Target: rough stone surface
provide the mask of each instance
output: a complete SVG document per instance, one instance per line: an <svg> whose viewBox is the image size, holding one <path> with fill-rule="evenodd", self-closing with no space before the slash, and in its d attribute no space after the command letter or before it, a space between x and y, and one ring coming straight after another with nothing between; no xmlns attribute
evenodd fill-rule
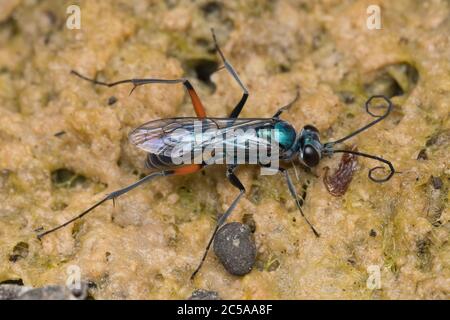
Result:
<svg viewBox="0 0 450 320"><path fill-rule="evenodd" d="M214 251L225 268L230 273L234 275L244 275L250 272L255 262L256 256L256 246L249 226L247 225L236 222L227 224L220 228L214 240Z"/></svg>
<svg viewBox="0 0 450 320"><path fill-rule="evenodd" d="M87 295L87 286L83 283L80 289L70 289L66 286L52 285L39 288L34 288L12 284L6 284L0 285L0 300L82 300L86 299Z"/></svg>
<svg viewBox="0 0 450 320"><path fill-rule="evenodd" d="M2 284L4 285L0 285L0 300L10 300L18 298L21 295L30 290L31 290L31 288L13 284Z"/></svg>
<svg viewBox="0 0 450 320"><path fill-rule="evenodd" d="M219 292L222 299L447 299L450 291L450 226L449 193L450 103L450 6L448 1L377 0L357 1L269 1L247 0L225 1L206 0L192 1L76 1L81 11L81 30L66 29L68 1L0 0L0 199L0 283L12 278L27 280L25 284L36 288L65 282L68 265L79 265L82 279L98 284L91 291L94 299L186 299L197 287ZM291 102L300 86L300 98L281 116L299 131L308 123L319 129L322 142L335 141L376 119L366 113L364 103L373 92L392 96L393 110L387 118L365 132L347 141L342 147L356 144L359 150L391 160L397 172L387 183L375 183L367 177L369 169L381 163L362 157L345 194L340 199L329 194L322 181L325 167L338 168L340 156L324 157L313 171L300 169L298 161L286 164L300 196L305 182L310 181L302 210L323 237L316 239L297 209L281 175L262 175L258 166L242 166L235 172L248 190L233 212L233 218L242 219L244 214L252 214L256 224L257 263L246 277L231 276L211 253L194 281L188 280L203 254L214 224L213 219L230 205L238 191L224 178L224 166L211 166L198 173L154 180L117 199L115 208L110 202L99 206L84 219L38 241L35 229L48 230L84 211L102 197L136 180L145 170L145 153L127 140L134 127L156 119L196 115L183 85L148 85L137 88L130 96L131 83L110 88L95 86L70 74L70 69L105 82L138 77L189 78L210 117L227 117L243 93L227 71L214 72L224 64L215 52L210 30L214 26L220 47L251 94L239 117L271 117L279 107ZM367 30L366 20L375 16L366 13L369 5L376 2L381 8L381 30ZM382 290L371 290L366 283L374 263L382 269ZM53 172L72 171L72 178L60 185L51 179ZM28 255L14 250L19 242L28 242ZM118 98L114 106L107 105L110 96ZM441 178L433 184L428 181L431 176ZM368 236L372 228L378 235Z"/></svg>

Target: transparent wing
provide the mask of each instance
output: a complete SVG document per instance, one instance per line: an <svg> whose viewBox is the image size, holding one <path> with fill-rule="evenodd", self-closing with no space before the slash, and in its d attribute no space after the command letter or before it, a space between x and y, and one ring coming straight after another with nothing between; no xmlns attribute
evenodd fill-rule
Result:
<svg viewBox="0 0 450 320"><path fill-rule="evenodd" d="M156 120L146 123L132 131L129 136L130 142L146 152L157 154L163 154L170 157L176 148L183 153L201 151L206 147L219 149L223 146L228 149L233 147L242 152L246 151L255 150L263 145L270 147L270 143L265 139L261 138L256 135L256 130L264 127L271 128L273 127L274 120L270 119L250 118L233 119L227 118L210 118L200 119L193 117L185 117L181 118L172 118Z"/></svg>
<svg viewBox="0 0 450 320"><path fill-rule="evenodd" d="M235 160L240 159L241 163L251 163L252 156L255 162L256 161L256 157L262 150L266 150L267 154L271 154L274 146L268 138L271 131L267 135L261 134L261 129L267 128L269 130L273 129L273 123L264 118L264 121L256 121L252 120L247 122L248 119L241 119L245 121L241 124L235 124L231 127L221 130L207 146L210 150L214 150L214 155L215 159L226 158Z"/></svg>
<svg viewBox="0 0 450 320"><path fill-rule="evenodd" d="M167 119L161 119L148 122L138 127L131 132L129 136L129 141L141 149L150 153L159 154L168 146L179 143L190 143L192 140L196 121L200 121L198 118L169 118ZM201 125L212 126L211 122L206 122L203 120Z"/></svg>

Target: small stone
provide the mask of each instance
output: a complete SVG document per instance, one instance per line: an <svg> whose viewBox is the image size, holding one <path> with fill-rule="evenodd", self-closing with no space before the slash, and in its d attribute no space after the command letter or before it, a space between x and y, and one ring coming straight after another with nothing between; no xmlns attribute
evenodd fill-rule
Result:
<svg viewBox="0 0 450 320"><path fill-rule="evenodd" d="M118 100L115 96L110 96L112 97L109 97L108 101L108 105L110 106L116 103Z"/></svg>
<svg viewBox="0 0 450 320"><path fill-rule="evenodd" d="M86 283L86 284L88 287L88 289L97 289L98 287L98 286L94 281L90 280L89 279Z"/></svg>
<svg viewBox="0 0 450 320"><path fill-rule="evenodd" d="M352 92L344 91L343 91L339 93L339 95L342 100L345 104L350 104L354 102L355 100L355 98Z"/></svg>
<svg viewBox="0 0 450 320"><path fill-rule="evenodd" d="M58 286L47 286L49 287L37 288L28 291L22 295L17 298L20 300L65 300L67 295L66 289L62 287Z"/></svg>
<svg viewBox="0 0 450 320"><path fill-rule="evenodd" d="M0 300L10 300L18 298L19 296L23 294L27 291L31 289L31 288L19 285L13 284L4 284L0 285Z"/></svg>
<svg viewBox="0 0 450 320"><path fill-rule="evenodd" d="M189 300L221 300L217 292L213 291L210 291L202 289L198 289L197 291L196 289L188 299Z"/></svg>
<svg viewBox="0 0 450 320"><path fill-rule="evenodd" d="M66 131L60 131L54 134L55 137L60 137L66 134Z"/></svg>
<svg viewBox="0 0 450 320"><path fill-rule="evenodd" d="M256 247L251 230L249 226L238 222L233 222L228 224L227 224L220 228L215 237L214 244L214 251L217 256L225 268L230 274L237 275L244 275L250 272L256 260Z"/></svg>
<svg viewBox="0 0 450 320"><path fill-rule="evenodd" d="M17 300L84 300L87 295L87 285L82 284L81 288L72 290L64 286L52 285L40 288L31 289L18 297Z"/></svg>

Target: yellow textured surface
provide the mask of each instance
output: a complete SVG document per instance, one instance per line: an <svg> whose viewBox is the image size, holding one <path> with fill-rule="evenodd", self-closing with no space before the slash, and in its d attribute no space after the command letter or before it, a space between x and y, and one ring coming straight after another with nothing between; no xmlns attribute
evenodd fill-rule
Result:
<svg viewBox="0 0 450 320"><path fill-rule="evenodd" d="M448 205L450 130L450 5L448 1L228 1L215 6L206 1L81 1L81 30L68 30L65 25L67 1L0 1L0 281L22 278L26 285L65 284L67 266L79 265L83 279L95 282L94 298L187 298L196 287L217 291L222 298L253 299L310 299L314 298L351 299L449 298L450 286L449 210ZM214 167L193 175L157 180L117 200L115 208L109 203L103 205L81 221L38 242L34 230L42 226L47 229L69 219L111 191L135 181L143 170L144 155L126 142L128 132L141 123L157 118L194 115L182 86L153 85L139 88L129 97L130 86L99 88L68 74L71 69L105 80L145 77L175 78L188 75L211 116L226 116L241 96L239 89L225 70L213 74L209 85L194 76L199 65L219 62L212 49L209 27L215 27L224 52L251 91L242 117L267 117L293 98L296 86L300 84L302 97L284 117L299 129L308 122L320 128L323 140L339 138L371 120L362 107L380 72L387 72L405 93L394 97L395 109L390 118L353 140L359 150L386 157L402 172L385 184L376 184L367 179L367 170L375 164L363 158L346 194L339 199L328 194L321 179L301 171L302 178L311 180L304 211L323 236L317 240L299 216L280 176L260 177L258 168L244 167L237 171L248 191L230 220L241 221L244 214L251 213L255 219L259 266L243 278L228 275L212 252L194 283L188 280L213 229L216 215L226 209L237 192L225 179L224 167ZM52 184L51 173L64 167L87 179L67 187ZM383 29L366 30L367 7L371 4L381 5ZM381 267L381 289L367 289L368 266ZM19 241L28 243L28 254L14 262L9 259ZM401 64L417 69L419 80L412 86ZM336 166L339 157L324 160L313 173L321 177L324 166ZM442 189L433 189L429 177L441 177ZM425 149L428 160L416 160L420 150ZM355 100L344 103L343 92L350 93ZM118 102L108 106L108 97L115 96ZM57 138L54 134L63 130L67 133ZM368 236L373 228L377 236Z"/></svg>

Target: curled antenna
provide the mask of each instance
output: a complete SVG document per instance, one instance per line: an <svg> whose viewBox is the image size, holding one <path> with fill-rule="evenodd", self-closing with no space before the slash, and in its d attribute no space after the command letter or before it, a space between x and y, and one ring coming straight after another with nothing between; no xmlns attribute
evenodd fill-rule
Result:
<svg viewBox="0 0 450 320"><path fill-rule="evenodd" d="M384 163L388 165L390 170L389 174L385 177L381 178L375 178L373 174L373 172L380 169L384 169L384 167L382 166L377 166L370 169L368 175L371 180L375 182L379 182L379 183L387 181L394 175L395 171L395 169L390 161L384 159L380 157L368 154L355 151L347 150L333 150L334 153L347 153L372 159L377 160Z"/></svg>
<svg viewBox="0 0 450 320"><path fill-rule="evenodd" d="M394 174L396 172L394 167L391 162L387 160L377 156L355 151L339 149L338 150L334 149L335 145L343 142L368 129L384 119L389 115L393 107L392 103L389 98L383 95L374 95L367 100L365 104L365 108L367 113L373 117L378 118L348 135L338 140L326 143L322 146L324 147L323 151L324 155L331 155L334 153L347 153L368 158L379 161L387 165L390 171L387 176L381 178L377 178L373 176L374 171L385 168L382 166L373 167L369 171L368 176L372 181L380 183L383 182L388 181ZM384 114L380 115L374 113L370 110L371 102L375 99L382 99L386 101L388 106Z"/></svg>

